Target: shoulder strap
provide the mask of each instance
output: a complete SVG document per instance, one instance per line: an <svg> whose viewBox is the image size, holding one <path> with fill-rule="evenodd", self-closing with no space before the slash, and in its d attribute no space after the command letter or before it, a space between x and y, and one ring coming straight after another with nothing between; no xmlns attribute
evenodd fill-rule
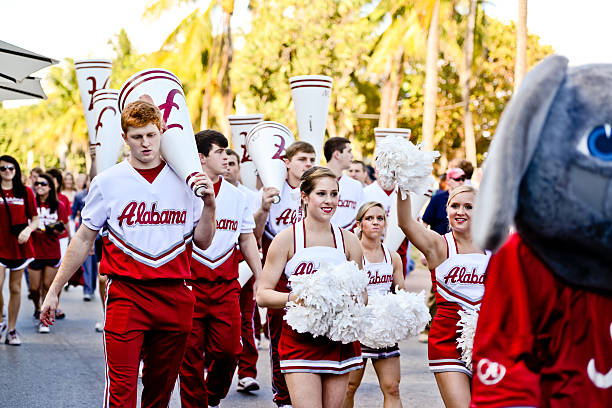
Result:
<svg viewBox="0 0 612 408"><path fill-rule="evenodd" d="M304 249L306 245L305 241L306 237L305 226L303 220L294 224L294 229L293 227L294 235L294 253Z"/></svg>
<svg viewBox="0 0 612 408"><path fill-rule="evenodd" d="M392 264L392 259L391 254L387 247L383 244L385 243L381 243L381 244L383 251L384 259L385 263L390 264Z"/></svg>
<svg viewBox="0 0 612 408"><path fill-rule="evenodd" d="M332 226L332 232L334 239L336 248L340 250L345 253L346 253L344 242L344 238L342 232L342 230L336 226Z"/></svg>
<svg viewBox="0 0 612 408"><path fill-rule="evenodd" d="M458 251L457 252L456 242L452 232L449 232L444 235L447 245L447 253L449 258L452 256L457 255Z"/></svg>

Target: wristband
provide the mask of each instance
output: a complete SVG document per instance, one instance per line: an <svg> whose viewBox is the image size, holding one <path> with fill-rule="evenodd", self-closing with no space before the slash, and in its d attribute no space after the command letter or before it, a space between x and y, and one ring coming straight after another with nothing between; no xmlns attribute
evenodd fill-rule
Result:
<svg viewBox="0 0 612 408"><path fill-rule="evenodd" d="M292 292L289 292L288 295L287 303L291 302L290 301L290 296Z"/></svg>

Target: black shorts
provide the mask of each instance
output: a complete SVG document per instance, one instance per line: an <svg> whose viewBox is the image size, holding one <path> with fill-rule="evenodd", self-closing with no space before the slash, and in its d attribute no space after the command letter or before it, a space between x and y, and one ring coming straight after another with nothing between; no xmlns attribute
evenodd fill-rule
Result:
<svg viewBox="0 0 612 408"><path fill-rule="evenodd" d="M35 259L35 260L31 262L28 266L29 269L38 270L42 270L46 267L58 267L60 262L60 259Z"/></svg>
<svg viewBox="0 0 612 408"><path fill-rule="evenodd" d="M32 259L8 259L0 258L0 266L4 266L6 268L10 270L19 270L25 268L31 260Z"/></svg>
<svg viewBox="0 0 612 408"><path fill-rule="evenodd" d="M95 250L96 260L98 263L101 262L102 256L102 239L98 234L98 236L95 241L94 246L95 246Z"/></svg>

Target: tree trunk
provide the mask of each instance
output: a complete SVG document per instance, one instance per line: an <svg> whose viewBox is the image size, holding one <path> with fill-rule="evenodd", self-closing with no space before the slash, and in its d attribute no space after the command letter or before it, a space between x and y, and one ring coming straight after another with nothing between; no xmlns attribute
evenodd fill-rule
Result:
<svg viewBox="0 0 612 408"><path fill-rule="evenodd" d="M464 68L462 71L460 80L461 84L463 111L464 133L464 138L466 159L471 162L474 167L477 167L476 152L476 147L474 129L470 107L471 83L472 69L474 46L474 35L477 7L477 0L470 0L470 8L467 20L467 27L464 45Z"/></svg>
<svg viewBox="0 0 612 408"><path fill-rule="evenodd" d="M393 128L397 128L398 99L402 81L403 79L403 70L404 54L403 47L400 48L393 58L393 69L391 72L391 87L389 99L388 127Z"/></svg>
<svg viewBox="0 0 612 408"><path fill-rule="evenodd" d="M381 86L381 95L380 112L378 124L378 127L385 128L389 127L388 122L389 113L390 109L392 83L391 82L391 61L387 65L387 71L384 76L383 82Z"/></svg>
<svg viewBox="0 0 612 408"><path fill-rule="evenodd" d="M218 119L218 124L223 134L229 135L230 132L229 123L226 117L231 114L233 103L233 96L231 87L230 72L233 55L233 50L230 21L233 12L224 10L223 15L222 51L221 65L219 70L218 83L221 92L223 103L223 111L224 117Z"/></svg>
<svg viewBox="0 0 612 408"><path fill-rule="evenodd" d="M519 0L518 3L519 6L517 24L517 46L515 66L514 87L514 92L516 92L526 72L526 59L527 37L527 0Z"/></svg>
<svg viewBox="0 0 612 408"><path fill-rule="evenodd" d="M433 138L435 129L436 115L436 104L438 85L438 67L437 67L439 47L439 11L440 1L436 0L432 14L427 41L427 49L426 72L424 96L424 107L422 131L423 135L424 149L431 151L434 147Z"/></svg>

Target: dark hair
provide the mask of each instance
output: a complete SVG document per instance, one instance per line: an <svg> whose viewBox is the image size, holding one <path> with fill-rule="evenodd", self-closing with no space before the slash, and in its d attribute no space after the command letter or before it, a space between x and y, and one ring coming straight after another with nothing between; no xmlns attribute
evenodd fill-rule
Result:
<svg viewBox="0 0 612 408"><path fill-rule="evenodd" d="M59 169L53 168L48 170L47 171L46 173L52 177L57 180L58 187L57 188L58 192L62 190L63 188L63 175L62 173Z"/></svg>
<svg viewBox="0 0 612 408"><path fill-rule="evenodd" d="M14 196L20 198L25 198L27 193L26 192L26 188L22 181L22 176L19 164L16 159L11 156L7 155L0 156L0 161L4 161L13 164L15 167L15 171L14 176L12 181L13 187L12 186Z"/></svg>
<svg viewBox="0 0 612 408"><path fill-rule="evenodd" d="M54 183L53 176L48 173L44 173L39 175L39 177L45 179L49 185L50 190L47 198L46 202L49 206L51 213L56 212L59 206L58 201L57 194ZM36 193L36 199L37 207L41 207L41 202L38 193Z"/></svg>
<svg viewBox="0 0 612 408"><path fill-rule="evenodd" d="M31 169L30 174L33 172L38 173L36 174L41 174L45 172L41 169L43 168L37 167L35 167Z"/></svg>
<svg viewBox="0 0 612 408"><path fill-rule="evenodd" d="M227 147L226 152L228 156L231 155L235 156L237 161L238 165L240 164L240 158L237 152L236 152L230 148L228 148Z"/></svg>
<svg viewBox="0 0 612 408"><path fill-rule="evenodd" d="M447 177L446 173L444 173L439 177L439 181L441 182L445 182Z"/></svg>
<svg viewBox="0 0 612 408"><path fill-rule="evenodd" d="M308 195L314 190L317 180L327 177L332 178L336 183L339 188L338 179L333 171L326 167L319 166L315 166L310 168L304 172L301 178L300 187L300 191ZM307 215L307 211L306 207L302 201L301 205L303 209L305 217Z"/></svg>
<svg viewBox="0 0 612 408"><path fill-rule="evenodd" d="M316 154L314 147L310 143L303 141L296 141L286 148L285 153L285 158L289 161L298 153L303 152L301 153Z"/></svg>
<svg viewBox="0 0 612 408"><path fill-rule="evenodd" d="M207 157L209 154L213 144L214 144L222 148L228 148L228 141L226 137L221 133L214 130L208 129L199 132L195 134L195 138L198 152L202 154Z"/></svg>
<svg viewBox="0 0 612 408"><path fill-rule="evenodd" d="M366 167L366 171L369 178L372 182L376 181L376 175L375 170L371 165L367 165Z"/></svg>
<svg viewBox="0 0 612 408"><path fill-rule="evenodd" d="M463 159L458 163L457 167L464 171L466 179L469 180L471 179L473 174L474 168L471 162L467 160Z"/></svg>
<svg viewBox="0 0 612 408"><path fill-rule="evenodd" d="M335 151L339 151L341 152L345 149L346 145L351 143L349 139L342 137L332 137L327 140L324 145L324 155L328 163L330 161Z"/></svg>

